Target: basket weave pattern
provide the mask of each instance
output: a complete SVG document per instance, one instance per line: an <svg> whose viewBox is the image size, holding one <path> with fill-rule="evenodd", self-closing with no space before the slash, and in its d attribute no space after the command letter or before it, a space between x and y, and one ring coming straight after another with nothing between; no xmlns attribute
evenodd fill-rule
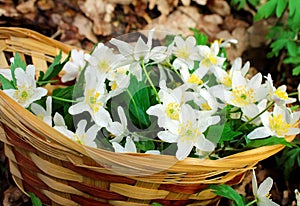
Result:
<svg viewBox="0 0 300 206"><path fill-rule="evenodd" d="M10 170L17 185L25 192L32 192L41 199L45 205L148 205L155 201L165 205L205 205L217 203L218 199L210 190L205 190L209 184L237 184L244 176L245 172L251 169L260 161L274 154L283 149L282 145L267 146L243 152L217 160L204 160L192 158L188 158L183 161L177 161L175 157L163 155L121 154L83 146L69 139L26 110L0 91L0 140L5 143L5 153L9 161ZM9 68L9 57L18 52L27 63L33 63L40 70L45 70L61 49L65 57L72 47L61 43L29 30L17 28L0 28L0 68ZM290 136L286 140L291 141L294 137ZM51 90L51 86L47 88Z"/></svg>

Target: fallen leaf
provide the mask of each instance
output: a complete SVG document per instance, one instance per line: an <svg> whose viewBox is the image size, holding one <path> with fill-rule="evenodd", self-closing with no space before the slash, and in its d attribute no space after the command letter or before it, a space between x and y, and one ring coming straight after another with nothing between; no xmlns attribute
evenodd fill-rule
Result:
<svg viewBox="0 0 300 206"><path fill-rule="evenodd" d="M249 36L249 43L251 47L256 48L261 46L265 44L266 42L266 36L268 32L270 25L266 22L268 21L263 20L262 21L258 21L253 23L253 25L248 28L247 31L247 32Z"/></svg>
<svg viewBox="0 0 300 206"><path fill-rule="evenodd" d="M49 10L54 8L55 6L54 2L52 1L54 0L39 0L37 3L37 4L39 8L39 9L44 10Z"/></svg>
<svg viewBox="0 0 300 206"><path fill-rule="evenodd" d="M79 32L80 35L84 36L88 39L94 43L96 43L98 42L97 38L94 34L92 30L93 25L91 21L82 15L81 14L77 14L75 17L73 24L75 26L78 28Z"/></svg>
<svg viewBox="0 0 300 206"><path fill-rule="evenodd" d="M24 14L31 13L35 12L36 10L35 4L36 0L28 0L30 1L26 1L17 5L16 9L20 12Z"/></svg>
<svg viewBox="0 0 300 206"><path fill-rule="evenodd" d="M227 1L223 0L210 0L208 3L208 7L211 11L213 13L220 14L218 15L224 16L229 15L231 13L229 3L228 5Z"/></svg>
<svg viewBox="0 0 300 206"><path fill-rule="evenodd" d="M224 20L224 22L223 26L224 30L228 30L228 31L232 32L235 28L240 27L248 28L249 26L250 25L246 22L242 20L236 19L231 15L227 15Z"/></svg>

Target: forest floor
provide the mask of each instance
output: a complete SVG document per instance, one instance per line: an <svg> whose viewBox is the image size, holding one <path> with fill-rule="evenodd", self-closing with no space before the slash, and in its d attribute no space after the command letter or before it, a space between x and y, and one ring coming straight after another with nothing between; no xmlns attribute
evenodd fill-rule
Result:
<svg viewBox="0 0 300 206"><path fill-rule="evenodd" d="M228 57L231 61L240 56L244 62L250 61L252 73L260 72L264 75L271 73L275 81L275 85L286 84L290 92L295 91L300 78L291 75L291 68L283 64L281 57L270 59L266 58L269 48L269 43L265 38L269 28L274 21L272 19L254 22L252 17L256 12L254 8L248 7L238 11L225 0L188 0L174 1L166 0L158 1L148 0L142 1L132 0L36 0L0 0L0 27L22 27L31 29L68 44L83 48L90 51L96 42L104 42L112 38L127 33L154 28L174 34L191 35L192 31L188 28L195 28L207 35L210 41L217 39L227 39L232 38L237 39L239 43L227 49ZM299 166L294 166L290 175L285 179L282 169L276 163L276 159L280 158L281 152L276 157L272 157L258 164L256 172L259 184L267 177L272 177L275 185L271 191L272 199L281 205L286 206L295 205L294 189L300 189ZM3 143L0 142L0 206L31 205L29 198L16 188L10 176L4 152ZM247 197L251 198L251 173L249 173L241 184L235 189ZM225 200L221 205L230 205Z"/></svg>

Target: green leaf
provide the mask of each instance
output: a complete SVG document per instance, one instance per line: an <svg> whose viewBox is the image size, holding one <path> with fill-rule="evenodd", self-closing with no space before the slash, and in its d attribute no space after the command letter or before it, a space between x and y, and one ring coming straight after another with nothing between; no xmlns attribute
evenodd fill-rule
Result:
<svg viewBox="0 0 300 206"><path fill-rule="evenodd" d="M299 65L295 67L294 67L292 71L292 73L295 77L296 76L300 74L300 65Z"/></svg>
<svg viewBox="0 0 300 206"><path fill-rule="evenodd" d="M294 57L295 57L299 54L297 54L298 47L294 41L288 41L286 45L289 56Z"/></svg>
<svg viewBox="0 0 300 206"><path fill-rule="evenodd" d="M155 149L155 145L153 141L151 140L147 140L149 141L143 141L135 142L137 149L138 149L145 152L146 151L150 150L154 150Z"/></svg>
<svg viewBox="0 0 300 206"><path fill-rule="evenodd" d="M153 203L152 202L150 206L162 206L160 203L154 202Z"/></svg>
<svg viewBox="0 0 300 206"><path fill-rule="evenodd" d="M236 137L244 133L240 132L238 132L233 130L232 125L231 127L230 123L227 122L224 126L224 127L221 138L219 141L221 143L225 141L230 141L234 139Z"/></svg>
<svg viewBox="0 0 300 206"><path fill-rule="evenodd" d="M270 0L259 8L258 11L254 17L255 22L256 21L261 20L261 19L270 17L273 13L274 14L276 8L277 2L277 0Z"/></svg>
<svg viewBox="0 0 300 206"><path fill-rule="evenodd" d="M279 144L286 145L284 146L290 147L292 146L290 142L288 142L283 138L281 138L275 137L274 136L272 137L261 139L251 140L247 143L247 147L250 148L255 148L265 146L269 146Z"/></svg>
<svg viewBox="0 0 300 206"><path fill-rule="evenodd" d="M135 125L136 126L140 128L145 128L149 127L151 123L150 120L149 116L146 112L147 109L152 105L151 102L154 98L153 99L154 94L151 87L142 81L138 81L136 77L132 75L131 74L130 84L127 90L128 95L130 96L129 107L129 116L131 120Z"/></svg>
<svg viewBox="0 0 300 206"><path fill-rule="evenodd" d="M260 0L248 0L250 4L254 6L254 7L258 6L258 5L260 2Z"/></svg>
<svg viewBox="0 0 300 206"><path fill-rule="evenodd" d="M296 56L294 57L288 57L283 60L283 63L288 64L300 64L300 56Z"/></svg>
<svg viewBox="0 0 300 206"><path fill-rule="evenodd" d="M287 6L287 0L277 0L276 15L278 18L281 17Z"/></svg>
<svg viewBox="0 0 300 206"><path fill-rule="evenodd" d="M15 54L13 63L11 65L11 70L13 85L16 85L15 70L17 68L22 68L25 72L26 68L26 64L21 58L18 52L15 53L17 54Z"/></svg>
<svg viewBox="0 0 300 206"><path fill-rule="evenodd" d="M11 89L15 89L15 85L14 87L13 82L7 79L1 74L0 75L0 80L2 85L2 89L4 90Z"/></svg>
<svg viewBox="0 0 300 206"><path fill-rule="evenodd" d="M198 29L194 28L188 28L192 31L193 31L195 39L196 39L196 44L199 45L206 45L207 41L208 41L208 37L204 34L199 31Z"/></svg>
<svg viewBox="0 0 300 206"><path fill-rule="evenodd" d="M245 205L243 199L240 194L239 194L231 187L227 185L223 185L221 184L219 185L210 185L209 188L212 189L212 192L218 195L234 201L234 202L236 205L241 206Z"/></svg>
<svg viewBox="0 0 300 206"><path fill-rule="evenodd" d="M299 5L299 0L289 0L289 14L288 23L290 27L294 30L299 30L300 26L300 12L299 8L297 8Z"/></svg>
<svg viewBox="0 0 300 206"><path fill-rule="evenodd" d="M33 193L29 192L30 198L31 196L32 205L35 206L42 206L42 204L39 198L34 195Z"/></svg>

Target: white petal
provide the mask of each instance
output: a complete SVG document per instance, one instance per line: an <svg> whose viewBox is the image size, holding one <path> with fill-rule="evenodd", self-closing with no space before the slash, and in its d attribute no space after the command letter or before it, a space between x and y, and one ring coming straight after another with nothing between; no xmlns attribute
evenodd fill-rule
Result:
<svg viewBox="0 0 300 206"><path fill-rule="evenodd" d="M178 136L168 131L162 131L158 132L158 138L159 138L163 141L170 143L174 143L177 142Z"/></svg>
<svg viewBox="0 0 300 206"><path fill-rule="evenodd" d="M83 119L79 121L77 125L76 134L80 137L82 137L83 134L85 134L85 130L87 123L87 121Z"/></svg>
<svg viewBox="0 0 300 206"><path fill-rule="evenodd" d="M136 147L133 140L131 139L133 138L127 137L126 140L125 147L125 151L128 152L136 153L137 151Z"/></svg>
<svg viewBox="0 0 300 206"><path fill-rule="evenodd" d="M118 143L116 142L112 142L112 145L115 151L116 152L120 153L124 152L124 148Z"/></svg>
<svg viewBox="0 0 300 206"><path fill-rule="evenodd" d="M253 168L252 173L252 188L253 194L256 198L257 196L257 186L258 188L257 181L255 171Z"/></svg>
<svg viewBox="0 0 300 206"><path fill-rule="evenodd" d="M179 138L179 142L178 140L177 145L178 149L176 153L176 158L179 160L184 160L190 153L193 147L193 142L191 141L181 141Z"/></svg>
<svg viewBox="0 0 300 206"><path fill-rule="evenodd" d="M98 111L94 115L94 120L97 125L101 127L107 127L110 123L111 125L112 120L110 116L109 112L102 107L100 107Z"/></svg>
<svg viewBox="0 0 300 206"><path fill-rule="evenodd" d="M56 126L62 126L66 127L66 126L63 116L61 115L57 112L56 112L53 119L55 127Z"/></svg>
<svg viewBox="0 0 300 206"><path fill-rule="evenodd" d="M272 135L272 133L269 128L264 127L261 127L257 128L246 136L250 139L258 139L267 137Z"/></svg>
<svg viewBox="0 0 300 206"><path fill-rule="evenodd" d="M270 191L272 187L273 183L273 179L269 177L263 181L258 188L257 192L258 196L266 196Z"/></svg>
<svg viewBox="0 0 300 206"><path fill-rule="evenodd" d="M131 54L133 53L133 49L134 49L131 45L123 41L117 40L119 39L112 38L110 41L110 43L116 46L117 46L117 47L121 54L122 54L126 57Z"/></svg>
<svg viewBox="0 0 300 206"><path fill-rule="evenodd" d="M82 102L78 102L80 103L77 103L71 106L68 111L71 115L74 115L79 114L85 111L89 111L89 107L86 103Z"/></svg>
<svg viewBox="0 0 300 206"><path fill-rule="evenodd" d="M31 110L34 114L38 116L39 115L45 116L46 115L46 111L45 110L41 105L34 103L32 103L30 109L31 107Z"/></svg>

